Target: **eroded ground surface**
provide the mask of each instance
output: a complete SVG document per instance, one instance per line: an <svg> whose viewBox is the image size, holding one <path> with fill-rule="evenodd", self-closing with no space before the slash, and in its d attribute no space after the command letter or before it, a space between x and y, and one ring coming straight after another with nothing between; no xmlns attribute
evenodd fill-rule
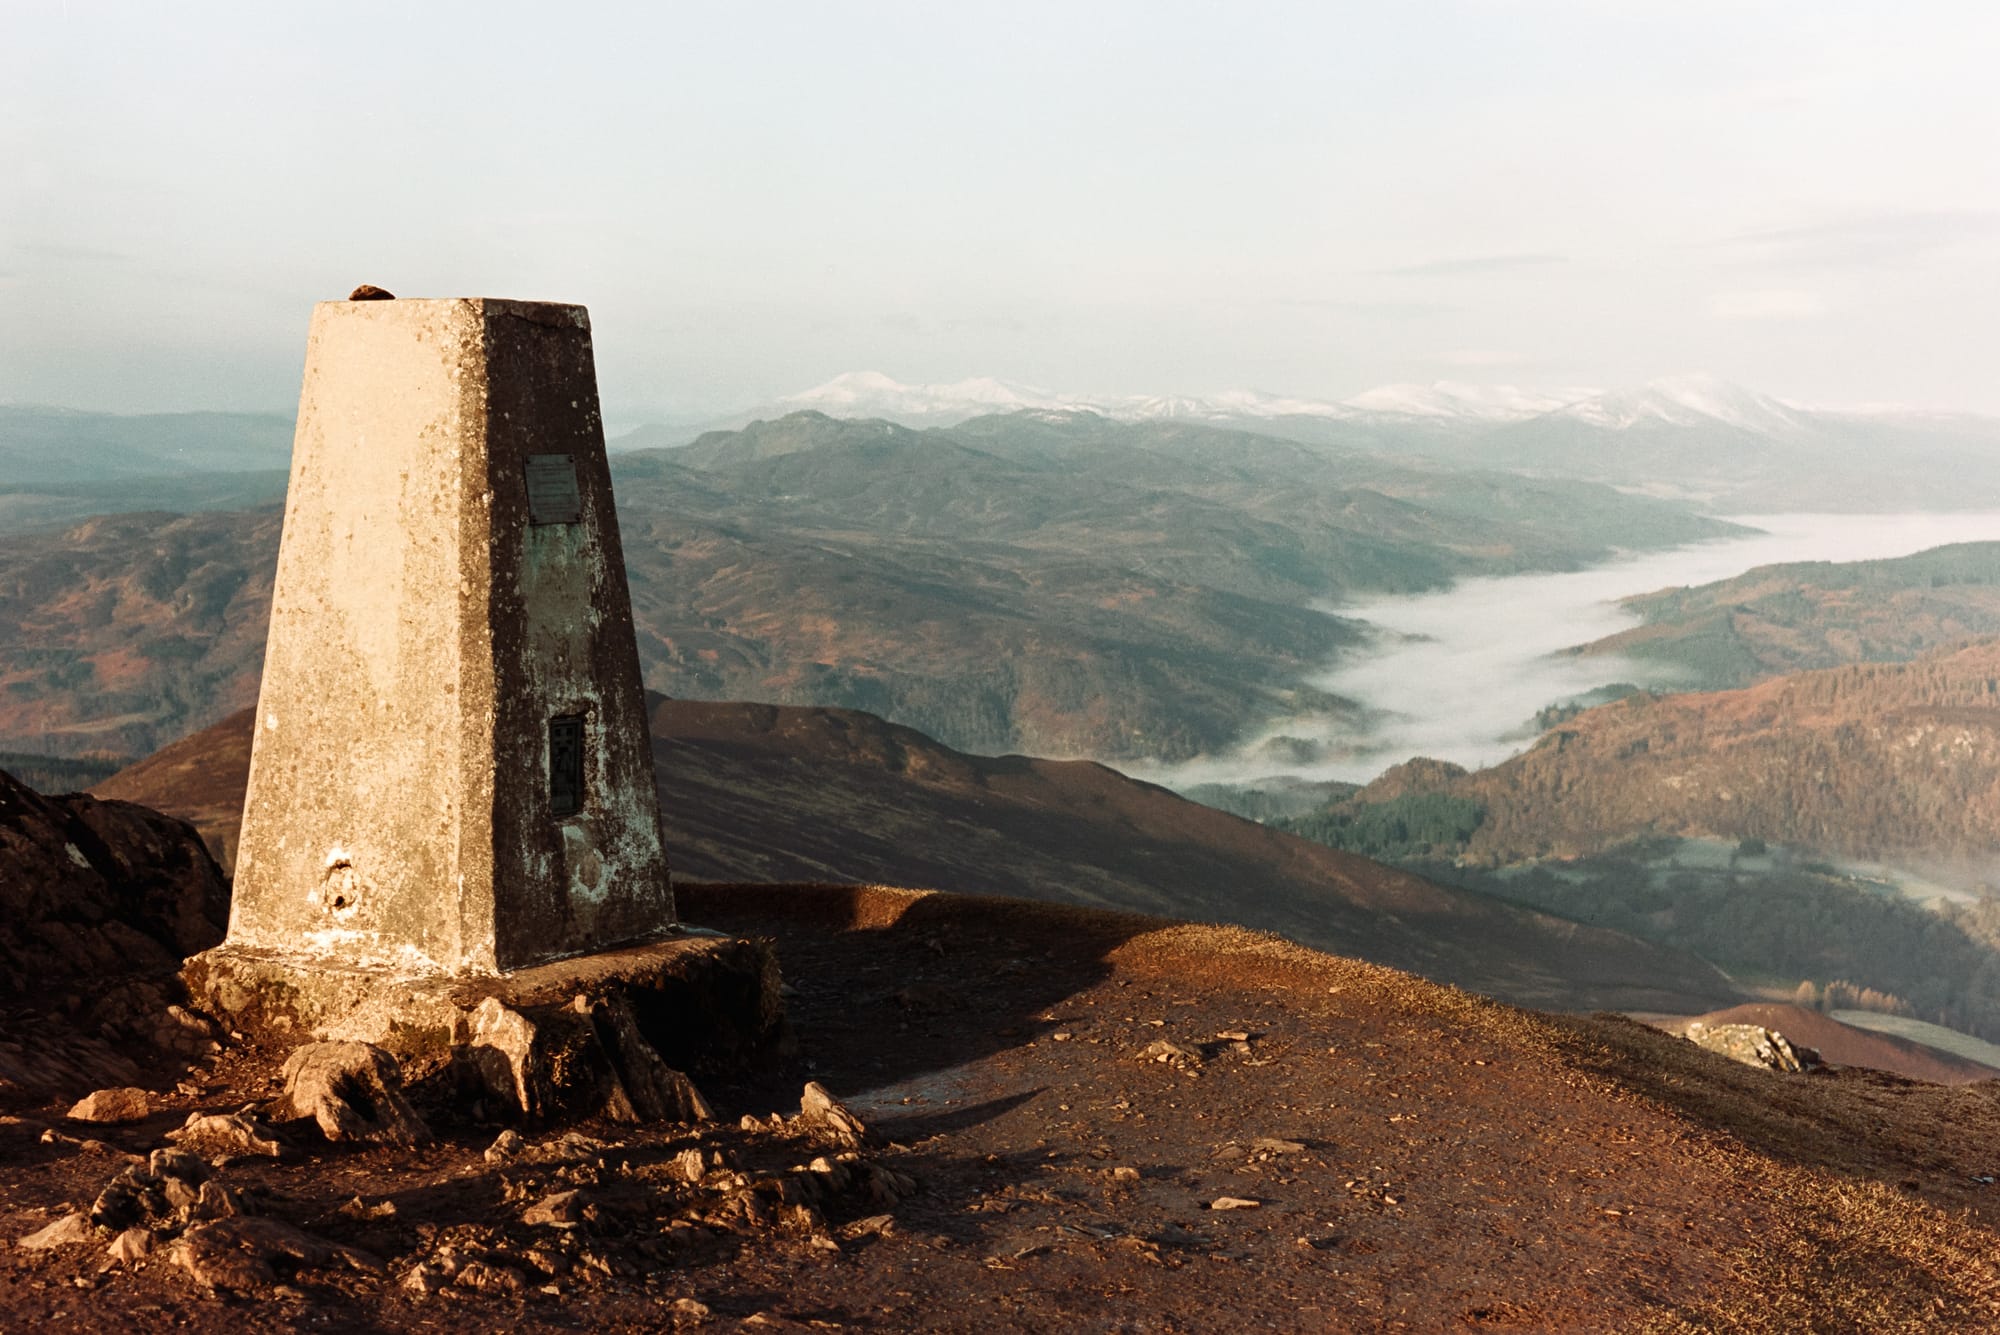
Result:
<svg viewBox="0 0 2000 1335"><path fill-rule="evenodd" d="M233 1160L216 1172L254 1211L366 1258L275 1265L275 1284L210 1294L161 1249L139 1263L108 1263L103 1239L50 1251L0 1250L0 1331L485 1329L858 1328L975 1330L1990 1329L2000 1318L2000 1246L1992 1232L2000 1158L2000 1099L1990 1083L1947 1089L1854 1072L1787 1078L1738 1067L1631 1022L1540 1017L1247 934L1043 906L886 892L765 888L684 891L689 920L778 939L800 1051L749 1079L703 1083L723 1120L713 1127L527 1129L521 1151L493 1162L486 1153L501 1128L429 1107L439 1143L413 1150L302 1145L294 1158ZM89 1128L63 1122L59 1103L0 1128L0 1238L20 1238L74 1210L194 1110L227 1111L271 1095L277 1056L234 1047L134 1127ZM788 1122L807 1079L820 1080L869 1124L873 1142L855 1153Z"/></svg>

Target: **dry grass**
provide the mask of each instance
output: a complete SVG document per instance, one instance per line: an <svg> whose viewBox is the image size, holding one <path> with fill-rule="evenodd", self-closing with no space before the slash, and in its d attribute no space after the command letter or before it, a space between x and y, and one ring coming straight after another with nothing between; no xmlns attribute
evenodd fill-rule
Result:
<svg viewBox="0 0 2000 1335"><path fill-rule="evenodd" d="M1729 1291L1643 1326L1646 1332L1728 1331L1796 1335L1800 1332L1891 1332L1989 1331L2000 1327L2000 1253L1991 1234L1877 1183L1840 1181L1818 1170L1792 1171L1745 1154L1733 1170L1748 1191L1762 1192L1787 1202L1777 1231L1734 1257L1735 1280Z"/></svg>

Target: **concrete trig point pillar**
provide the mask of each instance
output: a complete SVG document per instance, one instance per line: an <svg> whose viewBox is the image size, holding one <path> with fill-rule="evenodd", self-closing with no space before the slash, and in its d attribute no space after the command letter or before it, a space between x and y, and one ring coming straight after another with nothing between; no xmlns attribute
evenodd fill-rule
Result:
<svg viewBox="0 0 2000 1335"><path fill-rule="evenodd" d="M486 1109L542 1121L571 1116L688 1120L709 1110L678 1065L737 1063L786 1039L777 962L768 942L676 928L631 614L599 414L587 313L576 305L458 299L321 303L312 322L227 940L183 965L191 997L246 1031L377 1042L404 1058L404 1073L475 1081Z"/></svg>
<svg viewBox="0 0 2000 1335"><path fill-rule="evenodd" d="M247 953L419 975L499 974L660 934L674 922L635 639L599 412L588 318L582 306L484 299L329 301L312 318L225 955Z"/></svg>

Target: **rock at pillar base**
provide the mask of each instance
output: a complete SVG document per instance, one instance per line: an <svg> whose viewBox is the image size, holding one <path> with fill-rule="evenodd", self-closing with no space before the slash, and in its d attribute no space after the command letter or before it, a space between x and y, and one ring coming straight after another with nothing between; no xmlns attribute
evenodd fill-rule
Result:
<svg viewBox="0 0 2000 1335"><path fill-rule="evenodd" d="M412 1145L430 1142L431 1132L401 1092L401 1072L393 1056L373 1045L352 1041L308 1043L292 1051L283 1068L284 1090L273 1111L286 1120L312 1120L326 1140Z"/></svg>
<svg viewBox="0 0 2000 1335"><path fill-rule="evenodd" d="M621 994L593 998L580 993L569 1007L513 1009L492 996L482 1001L473 1016L470 1041L463 1046L463 1069L482 1095L512 1118L539 1123L598 1117L617 1122L712 1121L712 1109L686 1074L670 1066L639 1031L630 998Z"/></svg>
<svg viewBox="0 0 2000 1335"><path fill-rule="evenodd" d="M382 969L330 966L324 961L224 946L189 959L182 974L193 997L239 1029L280 1041L327 1040L372 1043L396 1055L411 1082L455 1068L503 1115L538 1124L590 1116L624 1121L701 1119L708 1107L685 1072L733 1071L789 1044L776 957L768 941L684 933L653 943L546 964L494 977L399 976Z"/></svg>

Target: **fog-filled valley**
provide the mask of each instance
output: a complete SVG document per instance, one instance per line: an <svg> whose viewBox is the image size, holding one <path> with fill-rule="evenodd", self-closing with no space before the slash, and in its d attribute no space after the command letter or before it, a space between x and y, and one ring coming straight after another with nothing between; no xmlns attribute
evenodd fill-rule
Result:
<svg viewBox="0 0 2000 1335"><path fill-rule="evenodd" d="M1582 570L1465 578L1444 589L1352 599L1332 606L1340 615L1366 624L1367 639L1311 678L1315 687L1363 706L1341 719L1287 719L1244 741L1236 752L1153 773L1177 783L1246 782L1271 774L1365 782L1392 764L1420 755L1475 768L1503 761L1540 735L1537 716L1611 693L1736 685L1791 667L1819 667L1847 661L1891 660L2000 630L2000 619L1976 613L1979 602L1994 597L1991 564L2000 557L2000 510L1932 513L1732 515L1749 533L1646 553L1628 553ZM1705 664L1719 654L1713 616L1705 617L1698 642L1685 632L1670 641L1658 623L1670 590L1699 586L1785 563L1805 563L1808 575L1849 563L1905 556L1954 543L1983 556L1981 570L1949 572L1936 596L1956 599L1948 611L1919 621L1914 607L1897 610L1893 635L1843 658L1833 651L1744 675L1732 654L1726 676ZM1895 586L1903 604L1931 593L1931 570L1911 575L1922 590ZM1734 599L1715 611L1728 621Z"/></svg>

